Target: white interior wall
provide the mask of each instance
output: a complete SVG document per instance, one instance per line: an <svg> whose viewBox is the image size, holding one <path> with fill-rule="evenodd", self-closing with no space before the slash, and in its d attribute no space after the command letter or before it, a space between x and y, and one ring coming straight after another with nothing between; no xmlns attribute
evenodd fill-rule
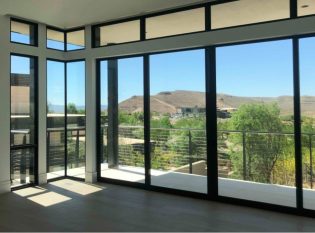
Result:
<svg viewBox="0 0 315 233"><path fill-rule="evenodd" d="M39 183L47 183L46 172L46 59L49 58L64 60L65 56L64 52L57 51L46 49L46 26L42 24L38 24L38 47L31 46L13 43L10 43L10 18L7 16L0 16L0 95L0 104L1 108L0 115L0 192L10 191L10 53L14 53L27 55L38 56L38 113L39 111L38 120L38 134L39 142L38 140L39 170Z"/></svg>
<svg viewBox="0 0 315 233"><path fill-rule="evenodd" d="M10 190L10 89L9 91L10 83L10 59L9 55L10 51L10 44L9 40L10 36L10 26L8 18L0 16L0 78L0 109L1 107L0 116L0 178L0 192L6 192Z"/></svg>
<svg viewBox="0 0 315 233"><path fill-rule="evenodd" d="M0 16L0 49L0 104L1 108L0 115L0 192L10 191L10 118L10 93L9 89L10 83L10 52L25 54L39 57L39 107L39 140L38 144L39 156L39 179L40 183L46 183L46 177L46 59L50 58L62 60L86 59L86 165L86 182L94 182L96 179L96 89L96 69L95 59L138 54L148 53L178 49L193 48L205 46L239 42L296 35L315 32L315 17L309 17L262 24L200 33L151 40L99 48L91 48L91 26L85 26L86 42L86 49L78 51L64 52L46 49L46 29L45 25L39 24L39 46L35 47L24 45L15 44L9 42L10 28L10 21L8 17Z"/></svg>

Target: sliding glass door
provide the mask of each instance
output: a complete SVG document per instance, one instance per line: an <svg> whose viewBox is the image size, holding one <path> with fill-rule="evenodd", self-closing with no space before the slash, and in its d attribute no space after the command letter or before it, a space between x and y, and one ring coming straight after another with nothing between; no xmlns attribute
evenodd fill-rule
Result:
<svg viewBox="0 0 315 233"><path fill-rule="evenodd" d="M202 49L152 54L139 57L103 60L99 61L99 79L100 91L99 96L100 150L99 177L136 183L145 183L146 187L160 190L187 191L212 196L237 202L241 199L251 204L263 203L300 209L303 197L303 209L315 210L314 179L314 118L315 100L314 83L315 66L314 61L315 41L314 37L299 39L299 49L295 46L296 39L285 39L212 47L206 52ZM299 133L299 116L295 115L300 107L301 113L301 135ZM301 136L301 148L302 166L298 168L300 153L298 149ZM207 129L216 128L217 132L207 132ZM300 90L300 96L295 96ZM216 148L209 147L216 144ZM302 183L303 190L299 189Z"/></svg>
<svg viewBox="0 0 315 233"><path fill-rule="evenodd" d="M293 90L293 59L292 40L277 41L220 47L216 49L217 109L217 128L219 191L219 195L223 196L295 207L296 201L294 131Z"/></svg>
<svg viewBox="0 0 315 233"><path fill-rule="evenodd" d="M100 143L100 177L139 183L145 183L145 179L150 180L152 185L167 188L179 189L192 192L207 193L207 170L205 98L205 50L195 50L192 51L162 54L150 56L150 97L149 101L151 118L145 123L151 125L149 130L151 137L149 144L151 161L149 161L151 166L150 177L145 177L145 151L144 128L145 122L144 105L144 57L104 60L99 62L100 75L99 79L100 87L99 103Z"/></svg>
<svg viewBox="0 0 315 233"><path fill-rule="evenodd" d="M301 145L303 172L303 207L307 209L315 210L315 179L314 175L315 169L314 153L315 143L315 74L315 40L314 36L309 38L301 39L299 40L300 62L300 85L301 129Z"/></svg>
<svg viewBox="0 0 315 233"><path fill-rule="evenodd" d="M101 135L101 161L100 168L101 172L100 177L140 183L144 183L145 179L144 158L144 126L143 103L143 57L134 57L132 58L109 60L100 62L100 81L101 85L100 104L100 113L101 123L100 127Z"/></svg>
<svg viewBox="0 0 315 233"><path fill-rule="evenodd" d="M151 173L151 184L155 186L182 190L200 193L207 193L207 158L206 135L206 107L205 103L206 99L205 90L205 51L202 49L189 51L160 54L150 56L150 115Z"/></svg>

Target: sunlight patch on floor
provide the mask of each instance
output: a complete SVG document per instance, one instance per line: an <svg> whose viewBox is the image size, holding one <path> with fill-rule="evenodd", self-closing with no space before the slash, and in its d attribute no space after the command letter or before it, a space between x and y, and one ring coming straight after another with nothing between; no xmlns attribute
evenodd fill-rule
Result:
<svg viewBox="0 0 315 233"><path fill-rule="evenodd" d="M36 203L42 206L47 207L54 205L59 204L63 202L71 200L71 198L54 192L50 192L42 194L41 194L31 197L27 198L27 199Z"/></svg>
<svg viewBox="0 0 315 233"><path fill-rule="evenodd" d="M30 188L25 188L18 190L12 192L22 197L32 196L30 195L32 195L41 193L46 191L46 189L39 187L28 187Z"/></svg>
<svg viewBox="0 0 315 233"><path fill-rule="evenodd" d="M63 179L58 181L52 182L49 184L66 190L82 195L86 195L101 191L103 188L98 187L94 185L84 183L77 181L67 179Z"/></svg>

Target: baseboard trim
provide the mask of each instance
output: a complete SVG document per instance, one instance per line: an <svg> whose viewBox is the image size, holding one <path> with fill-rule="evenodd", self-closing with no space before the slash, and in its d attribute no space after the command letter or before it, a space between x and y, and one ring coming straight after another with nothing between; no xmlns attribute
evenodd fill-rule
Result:
<svg viewBox="0 0 315 233"><path fill-rule="evenodd" d="M40 185L47 184L47 173L41 173L43 174L39 174L38 177L38 184Z"/></svg>
<svg viewBox="0 0 315 233"><path fill-rule="evenodd" d="M11 191L11 184L10 180L6 180L8 181L0 181L0 193L6 193Z"/></svg>
<svg viewBox="0 0 315 233"><path fill-rule="evenodd" d="M93 183L97 182L97 172L86 172L85 175L85 181L89 183Z"/></svg>

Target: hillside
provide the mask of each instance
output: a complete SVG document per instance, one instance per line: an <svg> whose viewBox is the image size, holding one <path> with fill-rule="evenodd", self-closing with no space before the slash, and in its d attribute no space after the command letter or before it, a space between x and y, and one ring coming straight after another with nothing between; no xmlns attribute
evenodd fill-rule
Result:
<svg viewBox="0 0 315 233"><path fill-rule="evenodd" d="M182 107L196 107L205 108L205 92L184 91L180 91L164 92L159 93L151 97L150 106L151 104L151 111L161 113L176 113L176 109ZM271 103L275 102L279 105L282 115L293 115L293 97L288 96L270 97L247 97L233 96L219 93L217 96L217 108L238 108L241 104L256 103ZM129 99L123 101L119 104L119 108L124 111L131 112L138 112L143 111L143 96L134 96ZM301 96L301 110L303 115L315 116L315 96Z"/></svg>

